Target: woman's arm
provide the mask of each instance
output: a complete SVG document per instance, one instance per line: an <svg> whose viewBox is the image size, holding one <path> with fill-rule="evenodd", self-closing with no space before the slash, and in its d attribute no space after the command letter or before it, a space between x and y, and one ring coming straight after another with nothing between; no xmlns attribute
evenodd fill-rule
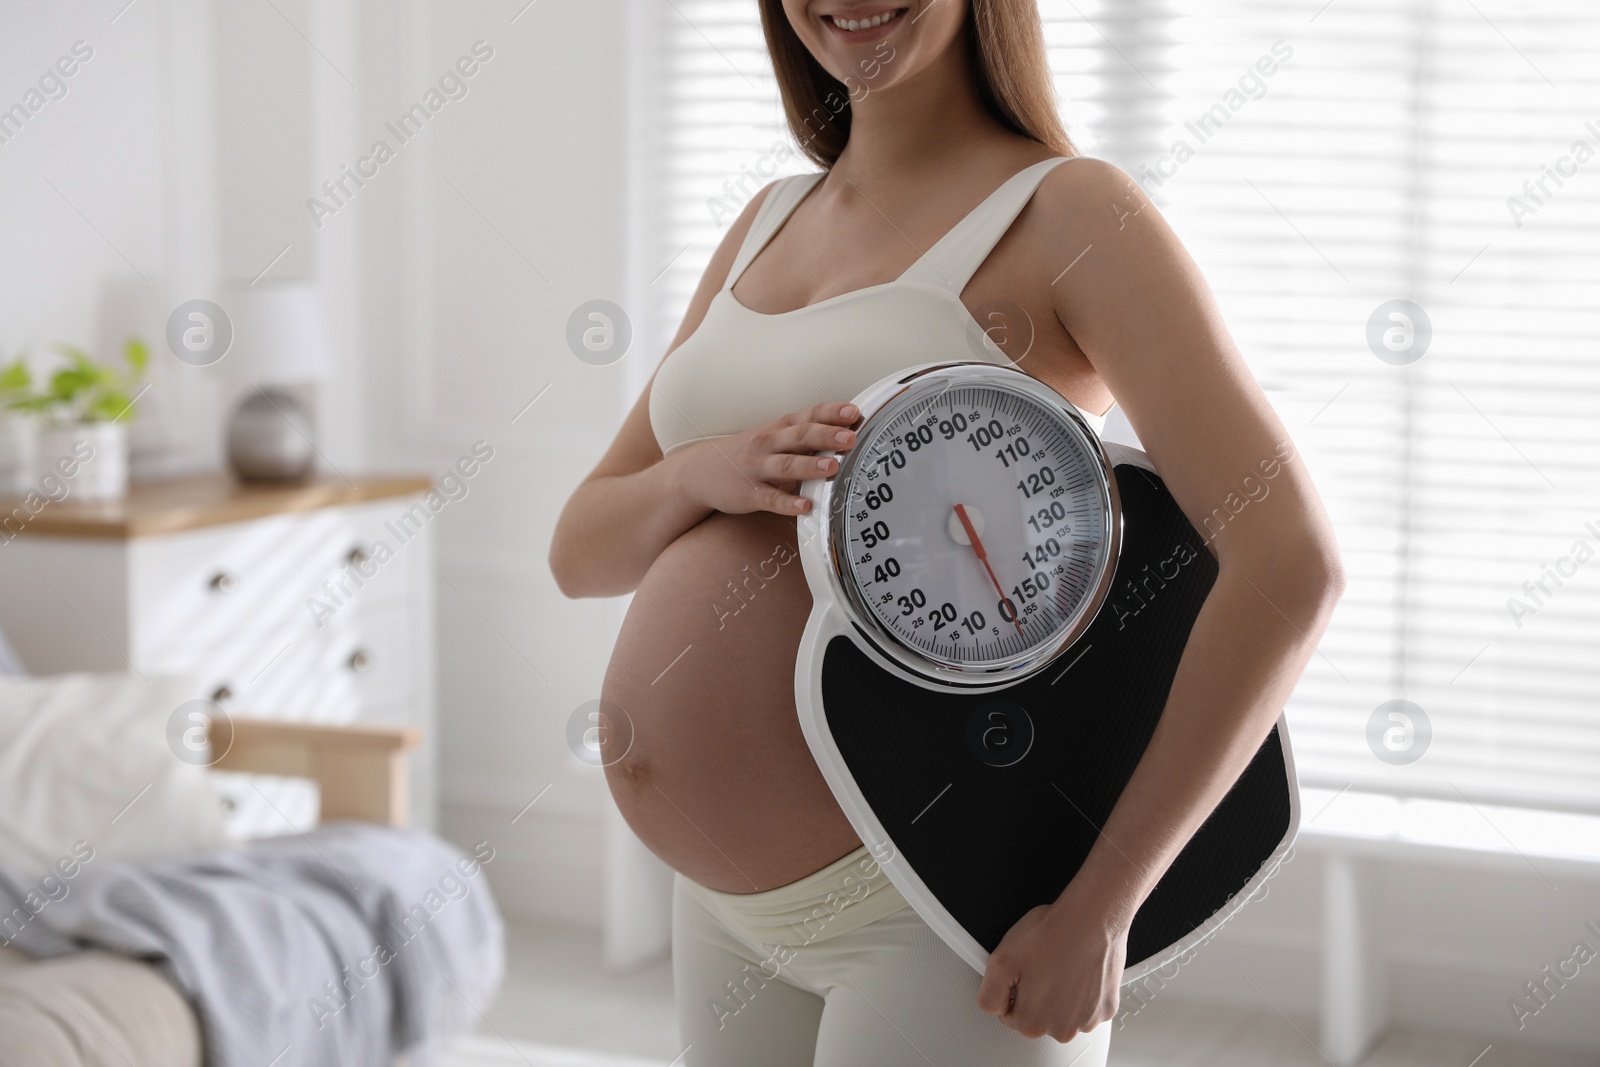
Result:
<svg viewBox="0 0 1600 1067"><path fill-rule="evenodd" d="M547 559L560 591L568 597L619 596L635 590L658 555L684 532L713 512L684 493L681 477L690 449L681 450L664 459L649 421L649 402L660 363L599 463L572 493L557 520ZM757 210L770 190L771 183L753 196L729 229L707 265L678 331L661 362L698 328L711 301L724 282Z"/></svg>
<svg viewBox="0 0 1600 1067"><path fill-rule="evenodd" d="M1173 497L1196 529L1206 534L1220 569L1191 632L1151 742L1078 873L1052 907L1037 910L997 947L980 992L979 1005L1025 1033L1066 1038L1114 1015L1129 924L1166 869L1242 773L1277 719L1344 589L1343 571L1331 525L1284 428L1231 341L1209 288L1174 233L1132 179L1109 163L1085 161L1056 169L1039 190L1048 233L1068 235L1056 243L1062 265L1083 256L1053 287L1056 316L1087 356L1125 412ZM1269 493L1255 500L1265 472L1272 471ZM1016 1006L1008 1007L1011 984L1017 984Z"/></svg>

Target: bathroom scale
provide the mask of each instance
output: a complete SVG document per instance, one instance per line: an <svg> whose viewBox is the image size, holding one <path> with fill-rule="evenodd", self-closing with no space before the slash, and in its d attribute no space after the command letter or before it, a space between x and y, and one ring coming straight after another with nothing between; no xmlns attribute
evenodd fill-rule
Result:
<svg viewBox="0 0 1600 1067"><path fill-rule="evenodd" d="M813 508L797 519L800 556L814 602L795 662L796 705L807 744L855 831L915 911L980 974L1001 938L1031 907L1053 903L1082 864L1157 726L1191 627L1215 580L1217 562L1142 451L1102 439L1079 410L1052 388L1005 364L955 361L923 364L884 378L858 395L857 443L840 453L837 473L800 484ZM1299 822L1298 789L1285 721L1281 716L1243 773L1170 867L1131 922L1123 982L1130 983L1186 953L1231 917L1275 871L1292 844Z"/></svg>

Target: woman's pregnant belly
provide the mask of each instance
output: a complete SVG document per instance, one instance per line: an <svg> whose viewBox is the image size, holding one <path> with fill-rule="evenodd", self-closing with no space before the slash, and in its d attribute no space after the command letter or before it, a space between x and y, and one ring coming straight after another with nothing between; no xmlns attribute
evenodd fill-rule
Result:
<svg viewBox="0 0 1600 1067"><path fill-rule="evenodd" d="M601 696L604 708L625 711L632 741L621 759L603 750L609 786L622 815L641 840L669 866L707 887L727 892L750 893L785 885L828 864L861 844L816 767L797 720L793 684L796 651L812 602L797 551L795 520L768 513L733 515L717 512L683 534L661 554L636 590L607 669ZM609 738L620 737L615 722Z"/></svg>

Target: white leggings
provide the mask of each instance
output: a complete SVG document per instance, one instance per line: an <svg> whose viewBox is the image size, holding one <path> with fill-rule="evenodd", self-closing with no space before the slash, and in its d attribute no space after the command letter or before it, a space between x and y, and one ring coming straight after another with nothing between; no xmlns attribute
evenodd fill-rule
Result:
<svg viewBox="0 0 1600 1067"><path fill-rule="evenodd" d="M1022 1036L976 1005L981 976L949 948L901 897L864 848L791 885L756 894L721 894L674 875L672 967L681 1038L689 1047L682 1061L687 1067L988 1067L1105 1067L1112 1025L1107 1023L1068 1042Z"/></svg>

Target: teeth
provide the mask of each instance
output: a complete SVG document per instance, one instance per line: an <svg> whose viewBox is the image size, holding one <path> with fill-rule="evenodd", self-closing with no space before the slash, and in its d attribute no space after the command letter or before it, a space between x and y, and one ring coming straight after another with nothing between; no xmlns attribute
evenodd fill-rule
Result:
<svg viewBox="0 0 1600 1067"><path fill-rule="evenodd" d="M844 20L834 16L829 16L835 26L850 32L877 27L892 20L900 14L899 10L859 20L853 19Z"/></svg>

